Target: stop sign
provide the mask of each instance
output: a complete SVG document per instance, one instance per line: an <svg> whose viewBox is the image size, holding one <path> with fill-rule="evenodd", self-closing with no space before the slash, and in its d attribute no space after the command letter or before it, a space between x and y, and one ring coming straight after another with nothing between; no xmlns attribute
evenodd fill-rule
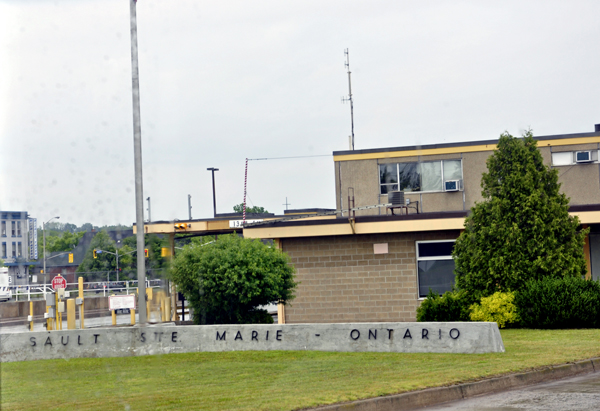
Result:
<svg viewBox="0 0 600 411"><path fill-rule="evenodd" d="M55 289L61 288L66 289L67 283L65 278L60 275L57 275L57 276L53 278L51 283L54 290Z"/></svg>

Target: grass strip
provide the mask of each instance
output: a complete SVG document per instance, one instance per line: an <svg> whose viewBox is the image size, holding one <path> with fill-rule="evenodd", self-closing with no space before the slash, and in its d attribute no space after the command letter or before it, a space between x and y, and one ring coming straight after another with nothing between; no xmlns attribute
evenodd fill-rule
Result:
<svg viewBox="0 0 600 411"><path fill-rule="evenodd" d="M0 409L5 410L148 410L290 410L478 380L508 373L518 372L600 356L600 330L533 330L513 329L500 331L507 352L487 354L344 353L305 351L259 351L175 354L154 356L115 358L87 358L64 360L49 360L0 364Z"/></svg>

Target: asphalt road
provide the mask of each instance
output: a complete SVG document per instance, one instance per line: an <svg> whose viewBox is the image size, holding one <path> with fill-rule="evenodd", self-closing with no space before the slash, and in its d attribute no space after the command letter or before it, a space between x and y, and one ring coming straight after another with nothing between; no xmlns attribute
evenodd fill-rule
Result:
<svg viewBox="0 0 600 411"><path fill-rule="evenodd" d="M585 375L537 385L515 390L458 401L421 409L425 411L542 411L589 411L600 410L600 373L598 369L597 372Z"/></svg>

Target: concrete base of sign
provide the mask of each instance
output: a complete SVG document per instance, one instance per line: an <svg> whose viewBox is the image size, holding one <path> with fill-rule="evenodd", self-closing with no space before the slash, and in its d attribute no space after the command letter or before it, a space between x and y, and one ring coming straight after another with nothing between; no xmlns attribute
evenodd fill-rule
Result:
<svg viewBox="0 0 600 411"><path fill-rule="evenodd" d="M210 351L279 350L305 350L359 352L472 353L505 352L504 346L496 323L485 322L426 323L411 322L407 323L347 323L325 324L248 325L177 326L169 325L117 328L106 328L8 334L0 335L0 361L5 362L47 359L60 359L86 357L115 357Z"/></svg>

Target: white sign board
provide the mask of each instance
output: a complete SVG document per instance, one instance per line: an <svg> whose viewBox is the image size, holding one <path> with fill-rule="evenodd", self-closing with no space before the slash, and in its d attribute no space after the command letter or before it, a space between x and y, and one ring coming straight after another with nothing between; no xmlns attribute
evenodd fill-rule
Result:
<svg viewBox="0 0 600 411"><path fill-rule="evenodd" d="M118 295L116 296L109 296L109 310L130 309L136 309L136 295Z"/></svg>
<svg viewBox="0 0 600 411"><path fill-rule="evenodd" d="M242 228L243 226L243 220L230 220L229 223L229 227L232 228ZM260 219L257 219L255 220L246 220L246 224L249 224L261 222L264 220Z"/></svg>

